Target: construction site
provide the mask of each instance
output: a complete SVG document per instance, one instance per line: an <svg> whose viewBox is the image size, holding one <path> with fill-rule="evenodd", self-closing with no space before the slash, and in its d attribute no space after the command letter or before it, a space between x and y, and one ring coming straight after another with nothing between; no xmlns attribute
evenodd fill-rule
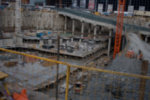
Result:
<svg viewBox="0 0 150 100"><path fill-rule="evenodd" d="M150 100L150 54L150 0L0 0L0 100Z"/></svg>

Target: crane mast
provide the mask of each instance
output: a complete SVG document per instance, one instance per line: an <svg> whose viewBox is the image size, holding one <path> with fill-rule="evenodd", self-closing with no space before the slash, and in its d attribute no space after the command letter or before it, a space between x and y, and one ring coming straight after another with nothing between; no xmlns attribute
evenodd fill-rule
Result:
<svg viewBox="0 0 150 100"><path fill-rule="evenodd" d="M115 40L114 51L113 58L117 57L116 56L116 53L117 55L120 51L121 43L122 36L123 26L124 12L125 8L125 4L126 0L119 0L119 4L118 13L117 20L116 29Z"/></svg>

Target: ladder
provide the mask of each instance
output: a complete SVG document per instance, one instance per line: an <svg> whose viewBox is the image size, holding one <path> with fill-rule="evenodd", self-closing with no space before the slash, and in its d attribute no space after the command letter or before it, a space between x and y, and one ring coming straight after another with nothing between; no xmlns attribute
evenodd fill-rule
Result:
<svg viewBox="0 0 150 100"><path fill-rule="evenodd" d="M124 12L125 8L125 4L126 0L119 0L119 5L118 12L117 21L116 28L115 41L114 50L113 57L114 59L116 57L116 53L117 55L120 51L121 43L122 36L123 26Z"/></svg>

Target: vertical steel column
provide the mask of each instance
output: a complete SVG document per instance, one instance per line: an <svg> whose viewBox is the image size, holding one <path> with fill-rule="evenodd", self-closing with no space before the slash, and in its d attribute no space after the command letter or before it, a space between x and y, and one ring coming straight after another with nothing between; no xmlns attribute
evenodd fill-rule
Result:
<svg viewBox="0 0 150 100"><path fill-rule="evenodd" d="M65 96L65 100L68 100L69 87L69 83L70 73L70 66L67 66L66 79L66 87Z"/></svg>

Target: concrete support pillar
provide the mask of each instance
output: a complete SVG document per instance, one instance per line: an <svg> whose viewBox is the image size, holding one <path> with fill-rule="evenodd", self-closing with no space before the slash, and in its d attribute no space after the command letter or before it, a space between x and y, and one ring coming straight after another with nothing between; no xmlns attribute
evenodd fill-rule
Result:
<svg viewBox="0 0 150 100"><path fill-rule="evenodd" d="M54 20L53 22L54 18L54 13L52 13L51 16L51 27L52 31L54 27Z"/></svg>
<svg viewBox="0 0 150 100"><path fill-rule="evenodd" d="M39 44L40 48L42 48L43 43L44 44L42 40L41 39Z"/></svg>
<svg viewBox="0 0 150 100"><path fill-rule="evenodd" d="M83 38L84 32L84 22L82 22L81 29L81 37L82 39ZM81 41L81 40L80 38L80 43Z"/></svg>
<svg viewBox="0 0 150 100"><path fill-rule="evenodd" d="M94 29L94 41L96 39L97 31L97 26L95 26Z"/></svg>
<svg viewBox="0 0 150 100"><path fill-rule="evenodd" d="M71 40L72 43L74 41L72 37Z"/></svg>
<svg viewBox="0 0 150 100"><path fill-rule="evenodd" d="M112 35L112 30L110 30L109 35L108 46L108 50L107 55L110 56L111 43L112 37L111 39Z"/></svg>
<svg viewBox="0 0 150 100"><path fill-rule="evenodd" d="M82 22L81 31L82 36L80 37L83 37L84 31L84 22Z"/></svg>
<svg viewBox="0 0 150 100"><path fill-rule="evenodd" d="M52 44L52 40L48 40L48 44L52 45L50 44Z"/></svg>
<svg viewBox="0 0 150 100"><path fill-rule="evenodd" d="M15 40L16 44L14 45L18 46L22 46L23 45L23 41L21 37L17 36L16 38L16 42Z"/></svg>
<svg viewBox="0 0 150 100"><path fill-rule="evenodd" d="M89 27L88 30L88 34L92 33L91 32L91 27Z"/></svg>
<svg viewBox="0 0 150 100"><path fill-rule="evenodd" d="M148 36L145 37L145 42L148 42Z"/></svg>
<svg viewBox="0 0 150 100"><path fill-rule="evenodd" d="M63 39L60 39L60 44L64 43L63 42Z"/></svg>
<svg viewBox="0 0 150 100"><path fill-rule="evenodd" d="M64 29L64 33L66 33L67 29L67 16L65 16L65 22Z"/></svg>
<svg viewBox="0 0 150 100"><path fill-rule="evenodd" d="M105 5L105 12L107 12L108 6L108 0L106 0Z"/></svg>
<svg viewBox="0 0 150 100"><path fill-rule="evenodd" d="M88 33L89 35L91 32L91 24L89 24Z"/></svg>
<svg viewBox="0 0 150 100"><path fill-rule="evenodd" d="M18 46L19 44L19 46L22 45L22 39L21 41L20 37L16 36L19 35L21 36L22 35L21 32L21 28L22 24L21 20L22 22L21 17L21 10L20 12L21 6L21 0L16 0L15 7L16 8L15 11L15 30L14 43L15 44Z"/></svg>
<svg viewBox="0 0 150 100"><path fill-rule="evenodd" d="M75 29L75 20L73 18L72 23L72 35L74 35Z"/></svg>

